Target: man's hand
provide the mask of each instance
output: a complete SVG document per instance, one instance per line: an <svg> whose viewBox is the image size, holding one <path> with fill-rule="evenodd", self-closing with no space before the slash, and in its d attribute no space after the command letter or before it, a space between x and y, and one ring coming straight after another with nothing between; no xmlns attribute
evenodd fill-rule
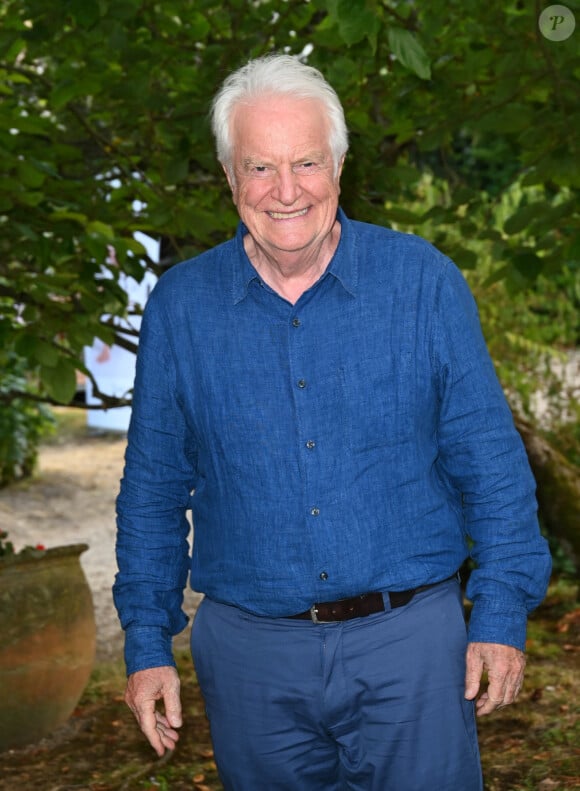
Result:
<svg viewBox="0 0 580 791"><path fill-rule="evenodd" d="M514 647L493 643L481 643L473 642L468 645L466 657L466 675L465 698L472 701L478 694L483 673L487 672L488 686L476 702L476 710L477 716L488 714L515 701L522 687L526 660L524 653Z"/></svg>
<svg viewBox="0 0 580 791"><path fill-rule="evenodd" d="M129 676L125 696L125 701L134 714L142 731L158 755L163 756L166 748L171 750L175 748L179 735L175 729L182 725L180 694L180 681L176 668L169 666L163 666L136 672ZM156 704L161 699L164 704L164 713L156 710Z"/></svg>

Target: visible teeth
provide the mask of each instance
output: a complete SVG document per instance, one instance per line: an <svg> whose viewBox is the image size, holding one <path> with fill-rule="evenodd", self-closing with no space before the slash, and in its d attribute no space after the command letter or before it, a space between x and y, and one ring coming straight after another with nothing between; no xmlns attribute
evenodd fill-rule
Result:
<svg viewBox="0 0 580 791"><path fill-rule="evenodd" d="M272 212L274 211L268 212L270 216L274 219L291 219L297 217L302 216L306 214L308 210L306 207L305 209L290 213Z"/></svg>

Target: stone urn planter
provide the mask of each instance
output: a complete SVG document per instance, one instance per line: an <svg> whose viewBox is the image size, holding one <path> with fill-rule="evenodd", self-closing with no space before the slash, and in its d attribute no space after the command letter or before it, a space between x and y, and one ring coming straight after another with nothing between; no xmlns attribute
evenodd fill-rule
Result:
<svg viewBox="0 0 580 791"><path fill-rule="evenodd" d="M90 589L80 562L80 556L88 547L85 543L39 551L35 550L0 558L0 751L33 743L50 734L69 719L87 684L95 657L96 633L93 603Z"/></svg>

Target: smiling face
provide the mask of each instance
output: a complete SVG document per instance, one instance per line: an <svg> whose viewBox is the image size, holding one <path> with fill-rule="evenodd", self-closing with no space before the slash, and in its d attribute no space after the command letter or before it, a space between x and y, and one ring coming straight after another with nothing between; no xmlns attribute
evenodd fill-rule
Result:
<svg viewBox="0 0 580 791"><path fill-rule="evenodd" d="M315 99L299 99L288 96L268 96L236 107L232 119L233 158L233 178L226 172L238 212L259 251L272 260L291 256L303 260L316 255L329 243L331 232L335 224L338 204L341 163L336 174L329 142L328 123L323 104Z"/></svg>

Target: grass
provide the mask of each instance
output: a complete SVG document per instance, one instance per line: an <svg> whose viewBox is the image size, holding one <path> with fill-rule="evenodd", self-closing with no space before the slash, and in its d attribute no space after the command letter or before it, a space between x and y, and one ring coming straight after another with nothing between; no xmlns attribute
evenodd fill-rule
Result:
<svg viewBox="0 0 580 791"><path fill-rule="evenodd" d="M0 755L0 791L37 789L47 791L221 791L213 756L204 707L188 653L179 653L176 658L180 670L185 723L178 749L159 761L144 740L123 700L125 677L121 661L96 666L81 701L69 723L51 739L30 747ZM580 610L578 604L578 584L569 576L562 574L553 578L546 600L530 620L526 682L518 703L478 722L486 791L566 791L580 788ZM57 432L45 442L63 444L91 435L83 410L56 409Z"/></svg>
<svg viewBox="0 0 580 791"><path fill-rule="evenodd" d="M68 724L50 741L1 755L0 790L33 789L45 791L221 791L213 756L204 707L188 653L182 651L176 657L180 671L185 725L179 745L174 753L158 761L139 732L132 715L123 702L124 670L121 662L103 664L96 667L78 708ZM558 578L551 584L547 599L530 621L526 683L518 703L479 721L480 739L486 791L566 791L580 788L579 762L580 758L580 679L578 671L580 652L580 610L578 606L578 585L570 579Z"/></svg>
<svg viewBox="0 0 580 791"><path fill-rule="evenodd" d="M578 584L569 579L561 578L552 582L546 600L530 620L527 645L528 663L525 686L519 704L495 713L492 717L480 721L480 742L487 791L561 791L580 788L580 677L578 671L580 655L580 611L578 607Z"/></svg>
<svg viewBox="0 0 580 791"><path fill-rule="evenodd" d="M54 428L42 441L42 445L53 446L61 446L90 438L98 437L104 440L113 439L118 439L123 436L123 432L107 431L87 426L87 411L81 408L69 407L52 407L51 412L54 422Z"/></svg>

